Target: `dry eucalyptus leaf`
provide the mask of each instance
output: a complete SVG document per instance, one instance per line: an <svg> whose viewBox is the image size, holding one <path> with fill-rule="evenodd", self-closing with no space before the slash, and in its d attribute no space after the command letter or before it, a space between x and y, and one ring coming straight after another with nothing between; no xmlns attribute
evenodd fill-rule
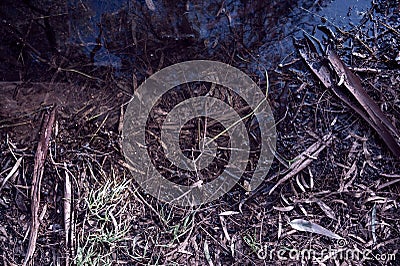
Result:
<svg viewBox="0 0 400 266"><path fill-rule="evenodd" d="M331 238L338 239L342 239L342 237L323 227L319 225L309 221L302 219L295 219L290 222L291 227L296 230L301 231L310 232L320 234Z"/></svg>

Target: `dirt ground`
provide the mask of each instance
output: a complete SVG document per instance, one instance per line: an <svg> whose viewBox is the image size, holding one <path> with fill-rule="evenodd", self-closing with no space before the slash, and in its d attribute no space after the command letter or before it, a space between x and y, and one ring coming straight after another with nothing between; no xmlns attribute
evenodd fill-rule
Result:
<svg viewBox="0 0 400 266"><path fill-rule="evenodd" d="M0 219L0 265L344 265L399 265L400 231L400 119L400 1L372 1L363 9L350 1L208 1L183 1L173 4L167 1L83 1L5 0L0 3ZM196 207L181 207L162 202L147 194L137 183L123 155L122 144L123 121L127 105L140 84L157 71L173 64L195 59L206 59L227 63L243 71L267 93L276 124L277 141L274 161L261 186L249 189L247 176L243 176L235 187L219 199ZM188 149L195 147L194 129L199 122L204 129L205 119L189 122L183 130L181 148ZM167 174L171 171L157 147L148 152ZM193 91L178 88L170 95L176 101L194 96ZM336 15L331 3L342 3L345 14L343 21L331 18ZM211 180L224 168L222 163L215 163L215 171L204 173L204 182ZM192 176L179 173L173 177L175 183L193 183ZM253 149L257 152L259 133L249 125L250 118L246 123L249 134L254 134ZM206 94L211 88L207 85L191 84L201 88L199 94ZM173 103L167 96L159 105L168 109ZM221 97L229 93L221 89ZM229 157L229 151L221 157Z"/></svg>

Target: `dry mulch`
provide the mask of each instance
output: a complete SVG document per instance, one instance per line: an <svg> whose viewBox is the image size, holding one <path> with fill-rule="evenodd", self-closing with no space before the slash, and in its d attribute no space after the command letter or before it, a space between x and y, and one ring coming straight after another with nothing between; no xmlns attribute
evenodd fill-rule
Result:
<svg viewBox="0 0 400 266"><path fill-rule="evenodd" d="M67 263L86 265L299 265L396 265L393 254L397 260L400 240L399 203L400 187L399 159L394 156L376 132L332 91L326 88L312 73L296 50L282 62L268 69L270 74L269 100L275 116L278 136L276 157L263 185L254 193L247 191L244 180L219 200L194 208L184 208L165 204L145 194L135 182L122 156L121 141L121 126L125 107L140 81L164 66L190 59L212 59L229 63L245 71L263 87L266 81L246 58L252 59L251 48L261 47L261 37L244 48L244 28L235 32L220 43L206 43L190 39L186 32L177 43L168 38L172 31L146 32L142 23L137 28L137 48L127 47L131 41L121 25L132 27L131 21L143 21L143 17L129 18L129 12L123 10L103 17L104 30L119 29L107 41L110 50L121 54L122 67L129 75L123 75L110 66L99 66L72 44L64 53L52 52L47 25L29 27L32 18L28 16L19 22L0 30L3 35L10 34L6 44L18 43L23 46L21 56L30 64L19 61L15 51L2 65L2 69L10 68L10 76L1 79L14 80L23 75L23 82L0 82L2 98L0 104L0 260L4 265L21 265L26 257L33 218L40 220L32 265L63 265ZM330 46L347 66L361 78L363 88L396 128L400 128L400 118L399 5L379 0L361 23L348 31L339 29L335 39L318 39L321 44ZM40 200L35 214L32 210L32 183L38 144L43 136L44 118L54 110L56 114L40 187ZM311 248L320 255L322 250L371 251L370 260L346 259L330 254L310 259L278 259L277 250L285 251L283 257L289 258L289 251L300 251ZM342 242L329 236L297 230L289 223L295 219L303 219L324 227L344 238ZM25 5L17 6L16 12L36 15L41 12ZM60 17L54 17L54 31L61 32L67 31ZM122 55L129 52L135 60L136 73L129 72L130 60ZM146 17L150 0L135 9ZM53 10L62 15L63 4L52 5ZM23 42L19 37L22 29L27 34ZM34 47L40 50L41 58L35 55ZM269 254L260 259L260 251ZM0 49L0 56L5 57L5 51ZM208 8L218 11L218 5ZM183 48L188 53L180 55ZM338 84L341 77L335 77Z"/></svg>

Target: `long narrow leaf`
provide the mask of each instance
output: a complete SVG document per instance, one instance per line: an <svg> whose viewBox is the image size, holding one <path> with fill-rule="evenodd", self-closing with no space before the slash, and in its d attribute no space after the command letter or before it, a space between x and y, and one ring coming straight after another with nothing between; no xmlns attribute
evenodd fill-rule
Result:
<svg viewBox="0 0 400 266"><path fill-rule="evenodd" d="M309 221L302 219L295 219L290 222L291 227L296 230L301 231L310 232L326 236L331 238L338 239L342 239L342 237L323 227L319 225Z"/></svg>

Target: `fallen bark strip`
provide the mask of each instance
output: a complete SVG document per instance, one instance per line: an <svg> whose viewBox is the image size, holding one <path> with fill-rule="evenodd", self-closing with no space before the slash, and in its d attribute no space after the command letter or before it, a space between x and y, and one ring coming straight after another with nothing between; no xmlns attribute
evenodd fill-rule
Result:
<svg viewBox="0 0 400 266"><path fill-rule="evenodd" d="M351 108L355 111L379 134L387 146L396 157L400 159L400 147L396 140L400 135L399 131L394 127L376 103L371 99L362 86L359 78L354 74L350 70L333 51L328 51L327 56L330 68L328 66L322 55L318 54L311 40L306 39L308 43L301 48L300 47L299 52L301 56L305 61L308 66L326 88L331 90L343 101ZM337 85L334 81L333 73L329 69L333 69L335 75L341 79ZM350 99L346 94L342 87L343 85L356 101Z"/></svg>
<svg viewBox="0 0 400 266"><path fill-rule="evenodd" d="M310 165L313 160L318 157L319 153L331 144L332 138L331 134L327 134L322 139L313 144L306 150L296 157L293 164L291 164L288 170L289 172L274 185L269 192L270 196L274 190L280 185L288 180Z"/></svg>
<svg viewBox="0 0 400 266"><path fill-rule="evenodd" d="M333 51L328 51L328 59L338 76L344 75L344 80L343 85L347 88L360 104L376 124L379 120L390 130L395 137L400 138L400 133L392 124L382 111L376 102L371 99L362 86L360 79L354 74L352 72Z"/></svg>
<svg viewBox="0 0 400 266"><path fill-rule="evenodd" d="M65 171L64 195L64 214L65 236L65 243L67 251L65 255L65 257L66 265L70 265L69 261L70 257L70 240L71 218L71 212L72 192L71 183L66 163L64 163Z"/></svg>
<svg viewBox="0 0 400 266"><path fill-rule="evenodd" d="M41 182L43 175L44 169L44 165L46 158L53 125L55 120L56 108L53 108L50 114L45 114L41 130L41 135L39 140L35 157L33 177L32 179L31 202L31 222L29 243L27 253L23 265L26 266L29 262L32 266L31 260L33 257L35 251L39 227L39 223L40 223L38 214L39 212L40 198Z"/></svg>

